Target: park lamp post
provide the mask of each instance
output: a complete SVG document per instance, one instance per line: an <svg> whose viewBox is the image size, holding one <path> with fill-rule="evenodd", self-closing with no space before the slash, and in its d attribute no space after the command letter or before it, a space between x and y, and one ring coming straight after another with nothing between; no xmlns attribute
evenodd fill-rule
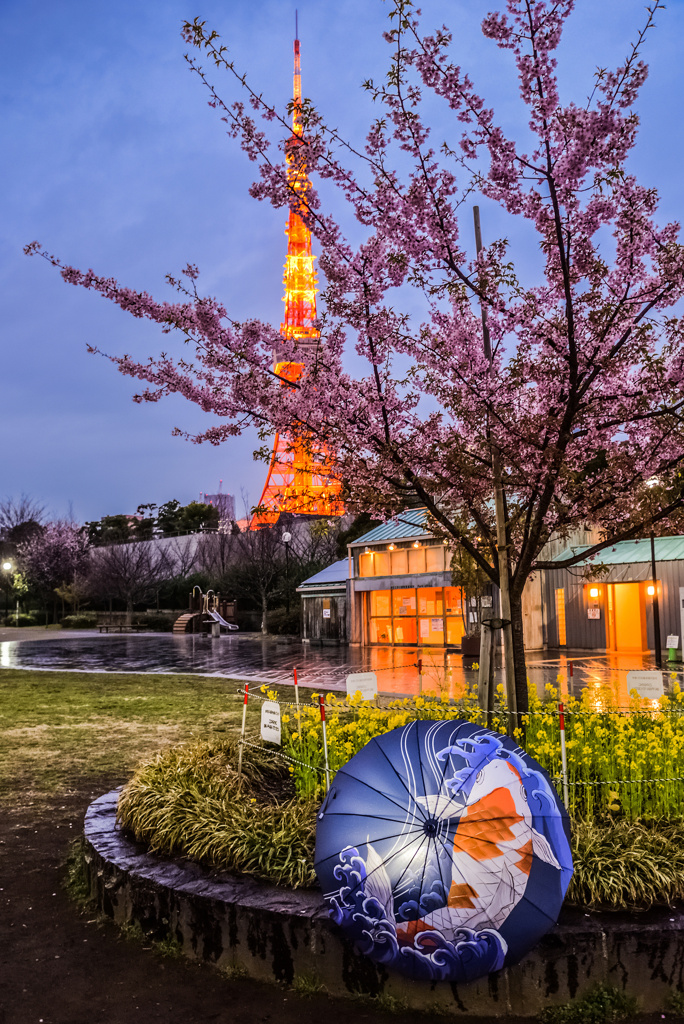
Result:
<svg viewBox="0 0 684 1024"><path fill-rule="evenodd" d="M289 581L289 547L292 537L292 535L288 532L284 532L282 536L282 540L285 546L286 566L286 611L289 616L290 610Z"/></svg>
<svg viewBox="0 0 684 1024"><path fill-rule="evenodd" d="M12 562L6 559L2 564L3 573L5 574L5 621L7 625L9 610L10 574L13 568Z"/></svg>

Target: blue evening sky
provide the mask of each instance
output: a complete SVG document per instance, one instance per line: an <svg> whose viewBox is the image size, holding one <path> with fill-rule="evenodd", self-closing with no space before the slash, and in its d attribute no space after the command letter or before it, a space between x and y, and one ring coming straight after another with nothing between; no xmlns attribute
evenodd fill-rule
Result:
<svg viewBox="0 0 684 1024"><path fill-rule="evenodd" d="M219 447L196 446L170 435L174 425L191 431L203 428L211 419L180 398L142 407L131 402L136 383L119 375L106 360L86 354L87 342L113 353L149 354L173 349L169 338L92 294L67 286L46 262L22 255L22 245L35 239L63 260L165 298L170 295L163 278L191 261L200 267L202 289L221 298L236 319L254 316L280 323L286 215L246 195L254 170L225 132L201 85L183 61L182 20L198 15L216 28L254 84L284 108L291 93L293 14L298 6L303 66L303 90L342 131L360 140L374 111L360 85L365 78L383 76L388 50L381 38L388 7L382 0L114 0L4 0L0 6L0 85L2 101L0 260L2 291L0 386L0 498L25 492L45 502L56 517L72 511L79 521L134 510L138 503L176 497L184 503L219 487L257 501L267 468L251 459L257 438L251 433ZM660 189L664 217L679 218L681 205L684 4L673 0L648 36L645 53L652 70L641 99L642 130L633 167L643 182ZM563 98L585 99L593 67L618 63L643 21L644 0L579 0L560 56ZM523 123L510 58L481 37L478 24L493 0L425 0L424 26L447 23L455 33L454 57L465 66L507 127ZM484 205L485 238L508 233L524 266L534 267L534 246L524 228L505 224ZM235 86L225 74L211 72L222 97L237 98ZM435 105L439 141L449 137L449 118Z"/></svg>

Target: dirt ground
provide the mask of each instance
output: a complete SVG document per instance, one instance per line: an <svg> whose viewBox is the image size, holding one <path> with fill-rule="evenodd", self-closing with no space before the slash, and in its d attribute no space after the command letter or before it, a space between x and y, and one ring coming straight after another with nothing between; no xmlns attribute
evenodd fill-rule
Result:
<svg viewBox="0 0 684 1024"><path fill-rule="evenodd" d="M0 1024L191 1024L209 1022L239 1024L274 1020L284 1024L317 1024L324 1018L409 1021L408 1015L379 1015L374 1009L337 1004L320 995L304 1000L288 990L243 980L229 980L214 969L179 958L163 956L134 937L125 937L111 922L99 920L94 911L82 910L65 891L65 859L71 839L80 832L88 801L119 780L105 779L95 790L77 792L34 815L29 807L4 813L0 827Z"/></svg>

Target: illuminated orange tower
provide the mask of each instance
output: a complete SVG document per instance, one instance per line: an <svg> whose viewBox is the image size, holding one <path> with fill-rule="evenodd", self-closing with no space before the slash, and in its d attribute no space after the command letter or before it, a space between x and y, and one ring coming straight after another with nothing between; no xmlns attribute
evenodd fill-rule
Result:
<svg viewBox="0 0 684 1024"><path fill-rule="evenodd" d="M339 497L340 484L331 477L324 454L313 446L305 435L288 436L276 434L267 478L252 526L260 526L275 522L281 512L287 512L305 515L341 515L343 510ZM313 325L316 318L316 277L310 230L296 209L291 207L287 224L288 247L284 278L285 293L284 297L285 311L280 333L284 339L295 340L300 362L281 362L274 353L276 374L289 380L296 381L315 357L320 334ZM289 183L303 202L310 185L305 164L295 145L302 140L300 48L299 38L294 39L294 66L292 144L287 157Z"/></svg>

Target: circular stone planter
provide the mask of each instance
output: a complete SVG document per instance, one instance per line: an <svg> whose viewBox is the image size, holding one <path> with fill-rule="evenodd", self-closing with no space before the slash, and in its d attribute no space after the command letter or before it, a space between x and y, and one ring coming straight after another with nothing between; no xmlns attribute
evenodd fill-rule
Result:
<svg viewBox="0 0 684 1024"><path fill-rule="evenodd" d="M375 996L383 993L404 1001L412 1008L442 1007L458 1014L496 1017L510 1015L535 1017L543 1007L580 997L599 983L615 986L637 997L645 1011L662 1009L670 992L684 990L684 914L660 909L637 915L618 913L588 915L569 907L563 910L560 922L521 963L468 985L419 982L389 973L357 953L328 918L326 905L318 892L290 890L200 867L194 862L149 854L144 846L128 838L116 825L117 789L92 802L85 817L85 858L91 896L101 911L120 924L137 924L152 940L174 939L187 955L227 969L236 969L255 979L291 984L298 976L317 981L333 996Z"/></svg>

